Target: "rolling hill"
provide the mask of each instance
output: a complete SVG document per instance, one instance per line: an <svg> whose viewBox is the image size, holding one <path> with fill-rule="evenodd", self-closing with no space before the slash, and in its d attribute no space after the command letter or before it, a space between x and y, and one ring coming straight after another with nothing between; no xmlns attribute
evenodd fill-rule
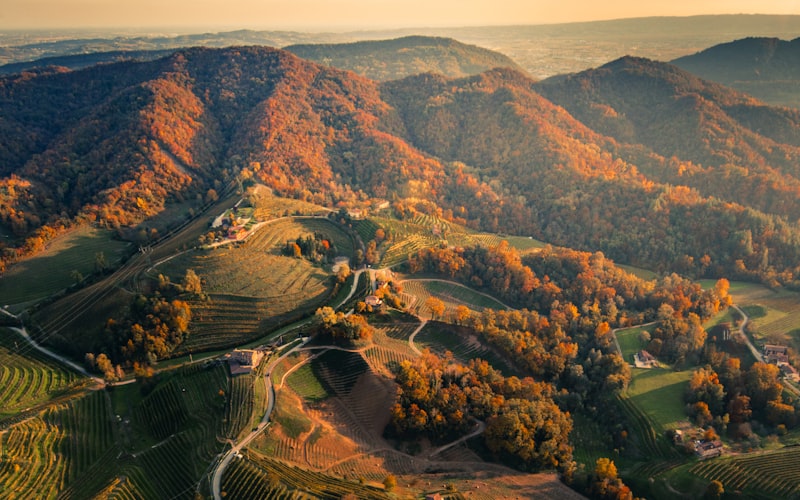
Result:
<svg viewBox="0 0 800 500"><path fill-rule="evenodd" d="M255 177L280 194L331 206L352 204L365 197L392 198L397 214L431 213L479 229L532 236L563 246L603 251L618 261L694 273L792 281L800 252L800 237L785 217L798 217L798 114L770 107L735 91L703 81L666 64L627 57L590 72L538 83L514 69L496 69L457 80L427 73L381 84L342 70L320 66L284 51L260 47L239 47L227 49L187 49L153 61L127 61L74 71L44 71L5 77L0 82L0 164L4 165L0 187L0 220L22 254L35 252L64 227L89 221L115 229L144 221L174 204L207 200L235 179Z"/></svg>
<svg viewBox="0 0 800 500"><path fill-rule="evenodd" d="M774 105L782 105L800 107L800 99L797 90L800 79L800 37L790 41L775 38L751 37L713 46L697 53L672 60L673 64L706 79L715 81L748 93Z"/></svg>
<svg viewBox="0 0 800 500"><path fill-rule="evenodd" d="M507 56L493 51L472 45L467 45L452 39L420 36L410 36L392 40L366 41L341 44L296 45L283 48L302 58L339 68L349 70L378 81L392 80L422 73L437 73L452 77L462 77L479 73L498 67L506 67L520 70L519 66Z"/></svg>

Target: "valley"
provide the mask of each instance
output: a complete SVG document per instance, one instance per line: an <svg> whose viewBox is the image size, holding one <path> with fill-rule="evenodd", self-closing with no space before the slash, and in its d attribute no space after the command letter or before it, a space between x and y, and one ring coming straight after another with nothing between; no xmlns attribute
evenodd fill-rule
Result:
<svg viewBox="0 0 800 500"><path fill-rule="evenodd" d="M518 67L494 68L505 56L454 41L411 37L380 43L294 47L295 53L362 68L367 77L267 47L195 48L74 69L43 69L0 77L0 304L0 498L445 498L703 498L719 481L727 498L792 498L800 493L795 449L800 440L800 357L800 210L797 204L800 115L655 60L626 56L580 72L536 81Z"/></svg>

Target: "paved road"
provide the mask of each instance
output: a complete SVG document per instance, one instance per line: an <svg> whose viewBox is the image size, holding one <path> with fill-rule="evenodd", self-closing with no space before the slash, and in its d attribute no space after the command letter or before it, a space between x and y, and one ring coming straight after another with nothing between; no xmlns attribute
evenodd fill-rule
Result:
<svg viewBox="0 0 800 500"><path fill-rule="evenodd" d="M730 305L742 316L743 320L739 328L738 332L746 344L756 360L756 361L760 362L764 361L762 355L752 343L749 338L745 333L745 328L748 322L749 322L749 318L744 311L734 304Z"/></svg>
<svg viewBox="0 0 800 500"><path fill-rule="evenodd" d="M89 373L86 369L70 360L40 345L32 338L29 335L25 328L10 327L10 329L20 334L33 348L58 361L66 365L75 371L91 379L101 386L105 386L104 380Z"/></svg>
<svg viewBox="0 0 800 500"><path fill-rule="evenodd" d="M252 430L249 434L233 446L222 458L214 470L212 484L212 490L215 500L222 500L221 491L221 481L225 470L235 456L268 426L270 416L274 408L275 394L271 376L272 371L277 364L296 351L306 345L311 337L305 337L302 342L289 349L278 358L274 360L267 366L265 378L265 382L269 389L267 393L268 401L266 411L261 421L256 428Z"/></svg>

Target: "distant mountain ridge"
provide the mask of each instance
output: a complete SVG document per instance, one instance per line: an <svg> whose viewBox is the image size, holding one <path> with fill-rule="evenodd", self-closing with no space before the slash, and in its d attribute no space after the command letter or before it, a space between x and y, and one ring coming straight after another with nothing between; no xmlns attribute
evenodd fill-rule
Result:
<svg viewBox="0 0 800 500"><path fill-rule="evenodd" d="M716 81L751 94L772 104L800 107L800 42L800 38L789 41L772 38L751 37L714 46L692 55L674 59L673 64L706 79Z"/></svg>
<svg viewBox="0 0 800 500"><path fill-rule="evenodd" d="M392 80L427 72L438 73L451 77L461 77L480 73L496 67L507 67L521 71L520 67L512 60L503 54L473 45L468 45L449 38L421 36L409 36L390 40L367 41L339 44L310 44L289 46L284 49L303 58L319 63L353 71L363 76L380 81Z"/></svg>
<svg viewBox="0 0 800 500"><path fill-rule="evenodd" d="M787 38L795 38L800 31L800 15L704 15L706 16L636 18L589 22L541 25L434 28L415 28L337 33L314 33L242 30L216 33L174 34L149 31L137 33L32 33L0 32L0 64L28 61L49 57L116 51L138 51L176 49L194 46L217 47L256 45L279 47L301 44L337 44L368 40L391 39L413 35L453 38L467 44L477 45L505 54L536 78L571 73L600 65L625 55L668 61L732 39L751 36Z"/></svg>

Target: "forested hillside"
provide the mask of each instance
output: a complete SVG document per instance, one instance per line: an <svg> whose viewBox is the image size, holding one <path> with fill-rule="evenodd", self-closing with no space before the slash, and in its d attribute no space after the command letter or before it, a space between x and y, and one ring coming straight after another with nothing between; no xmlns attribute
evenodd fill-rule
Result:
<svg viewBox="0 0 800 500"><path fill-rule="evenodd" d="M284 49L300 57L322 64L353 71L363 76L380 81L391 80L422 73L437 73L452 77L461 77L479 73L498 67L521 69L513 60L503 54L473 45L468 45L449 38L410 36L392 40L368 41L340 44L309 44L289 46Z"/></svg>
<svg viewBox="0 0 800 500"><path fill-rule="evenodd" d="M225 49L188 49L154 61L109 64L78 71L51 70L18 74L0 79L0 219L7 246L3 253L4 262L37 251L66 226L90 222L117 229L149 219L173 203L211 200L231 182L257 178L278 193L329 206L352 206L370 197L392 200L395 214L405 218L422 212L489 231L533 236L559 245L604 252L615 260L697 275L758 278L774 284L794 284L800 255L800 235L791 222L799 217L800 114L768 106L737 92L696 78L669 65L628 57L593 71L539 84L513 69L496 69L460 80L427 74L381 84L345 71L324 67L275 49L248 47Z"/></svg>
<svg viewBox="0 0 800 500"><path fill-rule="evenodd" d="M763 38L751 37L713 46L697 53L672 60L673 64L704 78L727 85L751 94L772 104L800 107L800 97L796 91L800 82L800 37L790 41L773 38Z"/></svg>

